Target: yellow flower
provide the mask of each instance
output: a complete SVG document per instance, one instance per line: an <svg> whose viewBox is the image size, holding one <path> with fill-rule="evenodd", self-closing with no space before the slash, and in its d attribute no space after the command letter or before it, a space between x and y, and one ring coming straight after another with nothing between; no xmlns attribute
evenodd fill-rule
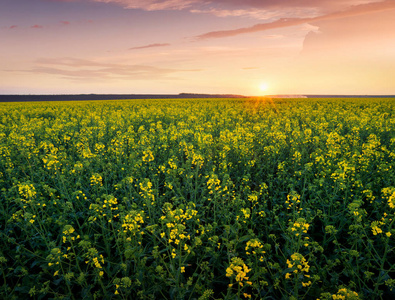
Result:
<svg viewBox="0 0 395 300"><path fill-rule="evenodd" d="M249 277L246 275L251 271L241 258L235 257L233 257L230 265L226 270L226 276L231 278L234 274L237 282L239 282L240 286L243 286L243 280L244 280L248 281Z"/></svg>
<svg viewBox="0 0 395 300"><path fill-rule="evenodd" d="M35 188L34 188L33 184L20 184L18 188L19 192L19 193L21 196L26 198L26 199L34 197L36 194Z"/></svg>
<svg viewBox="0 0 395 300"><path fill-rule="evenodd" d="M383 232L381 228L379 226L384 224L383 222L379 221L373 221L371 225L373 235L377 235Z"/></svg>
<svg viewBox="0 0 395 300"><path fill-rule="evenodd" d="M351 299L358 300L360 299L358 293L355 292L351 290L349 290L345 288L340 288L336 294L332 295L332 299L335 300L339 299L340 300L346 300Z"/></svg>
<svg viewBox="0 0 395 300"><path fill-rule="evenodd" d="M104 185L102 183L102 176L100 174L96 173L91 176L90 181L92 186L96 185L100 186Z"/></svg>
<svg viewBox="0 0 395 300"><path fill-rule="evenodd" d="M374 235L378 235L376 234L382 233L382 231L379 227L376 226L372 227L373 236Z"/></svg>
<svg viewBox="0 0 395 300"><path fill-rule="evenodd" d="M153 152L149 150L145 151L143 151L143 156L142 160L145 162L150 162L154 160Z"/></svg>
<svg viewBox="0 0 395 300"><path fill-rule="evenodd" d="M305 287L307 287L311 285L312 284L311 281L307 281L309 282L304 283L306 282L302 282L302 286Z"/></svg>
<svg viewBox="0 0 395 300"><path fill-rule="evenodd" d="M390 208L395 208L395 190L389 197L388 202L388 206L389 204Z"/></svg>

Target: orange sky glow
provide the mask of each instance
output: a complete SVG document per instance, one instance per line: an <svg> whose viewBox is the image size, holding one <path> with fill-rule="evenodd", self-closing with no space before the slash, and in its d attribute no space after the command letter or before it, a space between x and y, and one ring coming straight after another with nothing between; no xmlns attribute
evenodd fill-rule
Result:
<svg viewBox="0 0 395 300"><path fill-rule="evenodd" d="M210 93L254 95L277 94L320 94L395 95L395 0L325 0L321 1L305 0L61 0L1 0L0 5L0 94L63 94L86 93L147 94Z"/></svg>

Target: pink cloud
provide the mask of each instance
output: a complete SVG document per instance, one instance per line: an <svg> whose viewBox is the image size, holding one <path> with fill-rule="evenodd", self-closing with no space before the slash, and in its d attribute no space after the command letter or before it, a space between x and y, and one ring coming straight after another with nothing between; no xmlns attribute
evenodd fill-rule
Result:
<svg viewBox="0 0 395 300"><path fill-rule="evenodd" d="M70 25L70 22L68 21L61 21L60 23L64 25Z"/></svg>
<svg viewBox="0 0 395 300"><path fill-rule="evenodd" d="M19 26L17 25L13 25L8 28L10 29L15 29Z"/></svg>
<svg viewBox="0 0 395 300"><path fill-rule="evenodd" d="M363 4L352 6L347 9L326 14L315 17L299 18L282 18L273 22L257 24L250 27L241 28L230 30L214 31L203 34L196 37L198 39L221 38L226 37L230 37L242 34L251 33L273 29L281 28L299 25L307 23L313 23L318 21L338 19L384 11L395 9L395 1L391 0L385 0L387 1Z"/></svg>
<svg viewBox="0 0 395 300"><path fill-rule="evenodd" d="M393 31L395 27L394 11L389 10L387 11L378 11L372 14L358 15L347 18L337 19L333 22L321 21L317 21L313 24L319 28L318 32L311 31L306 35L303 45L302 55L309 57L313 55L346 57L352 57L352 60L367 54L366 60L371 60L375 53L381 54L375 58L379 61L386 58L391 57L390 60L393 61L394 53L393 51L395 43Z"/></svg>
<svg viewBox="0 0 395 300"><path fill-rule="evenodd" d="M303 24L307 22L313 18L292 18L288 19L284 18L273 22L255 25L251 27L241 28L232 30L214 31L209 32L198 36L195 38L200 39L219 38L236 36L242 34L251 33L268 30L274 29L293 26Z"/></svg>
<svg viewBox="0 0 395 300"><path fill-rule="evenodd" d="M224 3L236 6L248 6L258 8L271 8L269 9L278 8L287 8L294 7L292 8L301 7L314 7L324 9L326 10L330 8L334 9L335 8L339 9L353 5L357 5L363 3L373 2L377 2L377 0L319 0L321 1L313 0L214 0L209 2L220 4ZM208 2L207 0L202 2Z"/></svg>
<svg viewBox="0 0 395 300"><path fill-rule="evenodd" d="M132 9L141 9L149 11L160 10L181 10L189 8L196 4L208 2L204 0L93 0L94 2L111 3L119 4L125 8Z"/></svg>
<svg viewBox="0 0 395 300"><path fill-rule="evenodd" d="M141 46L129 48L129 50L134 50L150 48L161 47L170 46L170 44L168 43L154 43L156 44L152 44Z"/></svg>
<svg viewBox="0 0 395 300"><path fill-rule="evenodd" d="M42 26L37 24L32 26L31 27L31 28L38 29L40 29L44 27Z"/></svg>
<svg viewBox="0 0 395 300"><path fill-rule="evenodd" d="M273 9L267 9L255 8L247 7L249 8L239 9L210 8L208 9L191 9L190 12L195 13L205 14L209 14L214 15L218 17L249 17L253 19L261 19L263 20L280 18L286 15L294 17L304 17L307 15L314 16L318 14L317 8L309 8L297 9L293 8Z"/></svg>
<svg viewBox="0 0 395 300"><path fill-rule="evenodd" d="M324 11L327 11L346 8L352 5L358 5L362 3L368 3L377 2L377 0L303 0L90 0L95 2L110 3L114 3L130 9L157 10L190 10L207 12L211 11L216 14L232 14L229 10L245 8L262 9L271 9L308 8L313 8ZM224 10L224 12L219 11Z"/></svg>
<svg viewBox="0 0 395 300"><path fill-rule="evenodd" d="M249 17L255 19L275 19L287 17L294 17L303 18L314 17L349 8L350 6L377 2L381 0L283 0L282 0L51 0L60 2L79 1L85 1L105 3L120 5L126 9L139 9L148 11L169 10L186 10L195 13L199 13L212 14L219 17L235 16L236 17Z"/></svg>

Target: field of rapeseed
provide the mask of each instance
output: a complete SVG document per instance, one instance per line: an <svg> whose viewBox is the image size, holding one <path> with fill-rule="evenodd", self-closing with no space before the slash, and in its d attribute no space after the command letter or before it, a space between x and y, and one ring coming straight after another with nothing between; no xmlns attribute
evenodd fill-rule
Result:
<svg viewBox="0 0 395 300"><path fill-rule="evenodd" d="M395 285L395 99L217 99L213 100L137 100L90 102L6 103L0 105L0 299L328 299L395 299Z"/></svg>

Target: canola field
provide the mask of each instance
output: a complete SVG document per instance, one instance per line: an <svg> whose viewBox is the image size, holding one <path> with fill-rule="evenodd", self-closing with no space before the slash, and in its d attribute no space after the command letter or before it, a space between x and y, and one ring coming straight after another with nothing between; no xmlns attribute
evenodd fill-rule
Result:
<svg viewBox="0 0 395 300"><path fill-rule="evenodd" d="M70 102L1 103L0 111L0 299L337 299L395 299L395 99L251 99L138 100Z"/></svg>

